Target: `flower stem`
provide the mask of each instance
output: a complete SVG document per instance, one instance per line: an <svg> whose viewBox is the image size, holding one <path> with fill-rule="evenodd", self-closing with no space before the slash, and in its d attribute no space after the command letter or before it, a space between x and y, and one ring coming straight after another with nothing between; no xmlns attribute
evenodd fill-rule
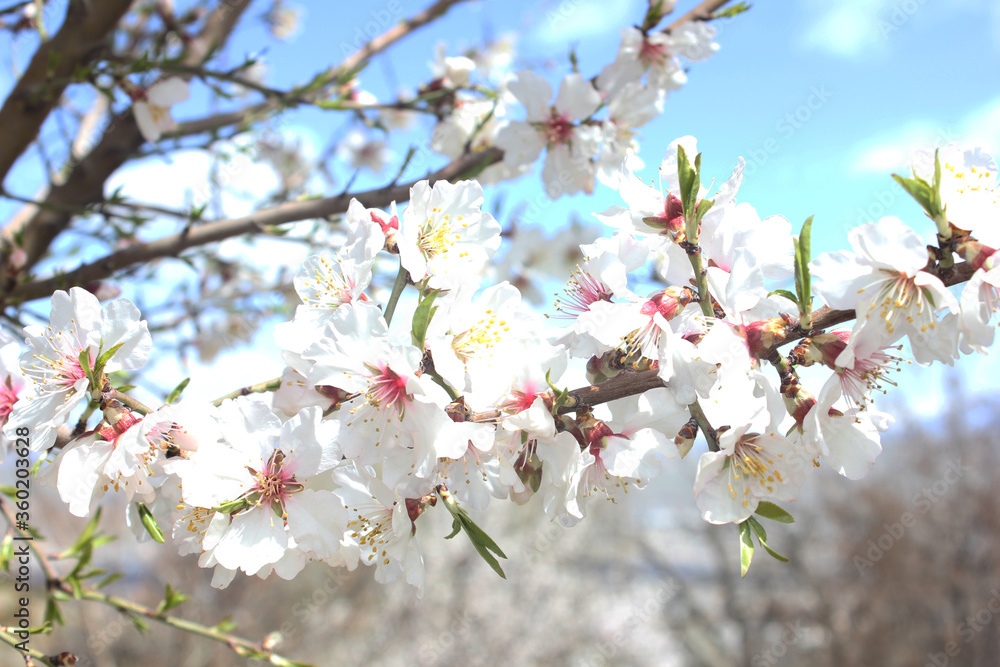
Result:
<svg viewBox="0 0 1000 667"><path fill-rule="evenodd" d="M720 450L717 440L717 432L710 424L700 405L697 400L688 406L689 411L693 417L697 420L699 426L706 439L710 451L716 452Z"/></svg>
<svg viewBox="0 0 1000 667"><path fill-rule="evenodd" d="M392 292L386 305L384 316L387 324L390 323L400 296L406 285L408 275L407 271L401 264L393 285Z"/></svg>
<svg viewBox="0 0 1000 667"><path fill-rule="evenodd" d="M281 386L281 378L279 377L239 389L232 392L213 401L213 405L217 407L227 400L254 393L263 393L275 391Z"/></svg>

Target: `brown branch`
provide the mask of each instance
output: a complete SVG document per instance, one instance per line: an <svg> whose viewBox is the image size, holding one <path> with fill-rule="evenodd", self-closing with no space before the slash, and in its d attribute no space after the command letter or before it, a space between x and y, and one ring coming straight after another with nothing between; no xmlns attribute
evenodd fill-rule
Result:
<svg viewBox="0 0 1000 667"><path fill-rule="evenodd" d="M346 58L335 67L328 70L328 74L332 80L358 69L373 56L383 51L393 44L402 39L417 29L444 15L452 6L469 0L439 0L422 11L407 19L402 21L382 34L372 39L356 52Z"/></svg>
<svg viewBox="0 0 1000 667"><path fill-rule="evenodd" d="M26 260L20 269L26 272L38 262L48 249L53 240L66 228L74 216L73 211L102 201L106 179L139 150L144 141L130 112L113 119L97 145L89 154L77 163L64 182L53 186L44 200L44 205L36 208L30 217L16 216L18 226L8 225L4 230L5 240L9 240L16 234L21 233L21 247L26 251ZM251 0L228 0L222 3L207 17L199 34L188 42L184 63L198 64L216 49L228 37L240 15L249 4ZM0 285L12 283L16 277L0 275Z"/></svg>
<svg viewBox="0 0 1000 667"><path fill-rule="evenodd" d="M244 234L260 233L266 227L315 218L324 218L346 212L351 199L356 198L367 207L383 207L392 201L405 201L414 182L389 186L358 193L346 193L326 198L287 203L240 218L210 222L152 242L133 245L66 273L43 280L15 286L6 297L0 297L0 304L22 302L49 296L53 291L106 278L127 267L161 258L176 256L184 250ZM494 148L482 152L464 155L426 178L433 183L440 180L454 181L462 179L464 174L475 172L502 159L502 151Z"/></svg>
<svg viewBox="0 0 1000 667"><path fill-rule="evenodd" d="M598 385L592 385L571 390L569 402L559 411L562 413L571 412L583 407L591 407L629 396L637 395L654 388L665 386L656 369L644 371L626 371ZM764 359L775 353L777 348L856 318L856 310L838 310L825 306L813 312L812 318L813 326L810 330L791 329L781 341L762 351L758 358ZM951 269L934 271L948 287L953 285L968 281L974 272L971 264L967 262L954 265ZM500 410L490 410L472 414L470 421L493 421L503 415ZM551 391L547 393L551 400L555 398Z"/></svg>
<svg viewBox="0 0 1000 667"><path fill-rule="evenodd" d="M66 210L83 208L102 201L104 184L109 176L137 153L144 142L130 112L112 120L97 146L75 166L65 182L52 188L45 200L47 207L34 210L30 216L16 216L16 224L8 224L3 231L3 240L10 241L18 233L27 258L14 275L12 267L7 267L7 275L0 269L0 286L12 290L20 275L26 274L45 254L53 241L70 223L74 216ZM441 16L452 6L466 0L438 0L428 8L394 26L369 42L339 65L328 70L327 77L334 80L355 70L374 55L384 50L410 33ZM251 0L223 0L205 21L202 31L188 43L183 63L192 66L200 65L223 44ZM209 132L230 125L248 124L257 116L280 110L282 104L272 100L239 111L225 113L179 125L178 129L165 137L186 136L201 132Z"/></svg>
<svg viewBox="0 0 1000 667"><path fill-rule="evenodd" d="M62 27L52 39L40 45L27 68L0 109L0 125L4 130L4 141L0 143L0 182L4 181L14 163L36 137L46 119L57 104L73 75L92 61L106 43L109 35L131 4L131 0L107 0L103 2L85 2L78 0L69 3Z"/></svg>

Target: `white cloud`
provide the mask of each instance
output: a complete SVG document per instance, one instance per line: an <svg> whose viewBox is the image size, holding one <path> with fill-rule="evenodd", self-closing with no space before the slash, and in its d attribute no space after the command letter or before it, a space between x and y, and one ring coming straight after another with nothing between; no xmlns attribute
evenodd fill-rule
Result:
<svg viewBox="0 0 1000 667"><path fill-rule="evenodd" d="M809 25L799 40L799 45L805 49L825 51L833 55L846 58L856 58L885 47L885 42L878 28L879 22L892 0L844 0L840 2L824 2L811 2Z"/></svg>
<svg viewBox="0 0 1000 667"><path fill-rule="evenodd" d="M990 153L996 155L1000 149L997 139L1000 135L1000 96L966 114L956 125L944 125L918 120L911 121L892 131L868 137L857 144L849 161L850 173L861 175L892 172L902 173L908 170L909 155L915 148L939 146L954 142L965 144L973 143L982 146Z"/></svg>
<svg viewBox="0 0 1000 667"><path fill-rule="evenodd" d="M555 0L545 3L540 3L535 17L536 21L528 38L548 47L555 45L564 46L569 43L592 37L607 35L609 26L627 26L639 20L645 10L645 3L598 0Z"/></svg>

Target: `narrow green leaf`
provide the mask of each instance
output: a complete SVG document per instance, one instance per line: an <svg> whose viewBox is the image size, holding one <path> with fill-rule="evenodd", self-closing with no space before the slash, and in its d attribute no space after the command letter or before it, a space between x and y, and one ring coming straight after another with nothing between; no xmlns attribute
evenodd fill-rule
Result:
<svg viewBox="0 0 1000 667"><path fill-rule="evenodd" d="M690 229L695 221L694 214L696 200L700 187L700 178L696 168L692 166L684 148L678 144L678 177L680 188L680 192L689 240L694 240L694 230ZM696 159L696 163L700 161L700 154Z"/></svg>
<svg viewBox="0 0 1000 667"><path fill-rule="evenodd" d="M746 522L738 524L740 541L740 553L741 577L745 577L749 569L752 560L754 548L751 530Z"/></svg>
<svg viewBox="0 0 1000 667"><path fill-rule="evenodd" d="M413 344L421 350L423 350L425 341L427 328L438 308L432 306L439 293L439 290L430 290L425 297L420 300L413 316L411 334Z"/></svg>
<svg viewBox="0 0 1000 667"><path fill-rule="evenodd" d="M94 376L93 369L90 360L90 354L89 347L85 347L80 353L78 358L81 368L85 373L92 387L96 386L96 380Z"/></svg>
<svg viewBox="0 0 1000 667"><path fill-rule="evenodd" d="M763 526L752 516L746 518L746 522L762 544L767 542L767 535Z"/></svg>
<svg viewBox="0 0 1000 667"><path fill-rule="evenodd" d="M170 583L166 583L164 598L157 608L157 613L164 613L169 610L178 606L191 597L178 591L173 588Z"/></svg>
<svg viewBox="0 0 1000 667"><path fill-rule="evenodd" d="M137 616L132 616L131 619L134 625L140 632L144 632L149 630L150 626L143 620Z"/></svg>
<svg viewBox="0 0 1000 667"><path fill-rule="evenodd" d="M228 633L238 628L238 623L233 621L231 615L227 615L217 624L212 629L221 633Z"/></svg>
<svg viewBox="0 0 1000 667"><path fill-rule="evenodd" d="M724 18L731 18L749 10L752 6L746 2L740 2L735 5L723 9L712 14L711 19L714 20Z"/></svg>
<svg viewBox="0 0 1000 667"><path fill-rule="evenodd" d="M178 384L168 395L165 400L165 404L171 404L176 402L190 382L190 376ZM119 391L123 391L121 388Z"/></svg>
<svg viewBox="0 0 1000 667"><path fill-rule="evenodd" d="M99 589L104 587L123 577L122 573L112 573L100 581L95 585L95 588Z"/></svg>
<svg viewBox="0 0 1000 667"><path fill-rule="evenodd" d="M794 519L792 515L778 505L768 501L761 501L755 513L760 516L771 520L783 523L794 523Z"/></svg>
<svg viewBox="0 0 1000 667"><path fill-rule="evenodd" d="M63 625L64 623L58 603L54 598L50 596L47 601L44 617L44 621L47 623Z"/></svg>
<svg viewBox="0 0 1000 667"><path fill-rule="evenodd" d="M766 551L770 556L781 562L790 562L789 558L781 554L770 547L765 543L761 540L761 545Z"/></svg>
<svg viewBox="0 0 1000 667"><path fill-rule="evenodd" d="M453 518L452 532L444 538L447 539L451 539L457 535L462 529L462 523L457 517Z"/></svg>
<svg viewBox="0 0 1000 667"><path fill-rule="evenodd" d="M798 304L799 302L799 297L795 294L788 290L784 289L777 289L768 293L768 296L775 295L779 295L784 297Z"/></svg>
<svg viewBox="0 0 1000 667"><path fill-rule="evenodd" d="M165 538L156 521L152 513L145 504L137 501L136 505L141 521L147 532L157 543L165 543Z"/></svg>
<svg viewBox="0 0 1000 667"><path fill-rule="evenodd" d="M809 270L809 266L811 259L811 232L814 216L810 216L804 223L798 239L797 248L797 255L801 257L802 275L802 286L800 290L802 297L801 305L803 309L802 312L811 312L811 275Z"/></svg>
<svg viewBox="0 0 1000 667"><path fill-rule="evenodd" d="M99 376L110 359L120 348L124 346L124 342L116 345L100 355L95 365L95 375Z"/></svg>
<svg viewBox="0 0 1000 667"><path fill-rule="evenodd" d="M937 212L935 205L935 200L934 191L929 183L918 177L908 178L893 174L892 177L898 183L918 202L928 215L934 218Z"/></svg>
<svg viewBox="0 0 1000 667"><path fill-rule="evenodd" d="M101 516L101 507L98 507L93 517L81 533L76 542L66 551L67 555L74 555L92 540Z"/></svg>

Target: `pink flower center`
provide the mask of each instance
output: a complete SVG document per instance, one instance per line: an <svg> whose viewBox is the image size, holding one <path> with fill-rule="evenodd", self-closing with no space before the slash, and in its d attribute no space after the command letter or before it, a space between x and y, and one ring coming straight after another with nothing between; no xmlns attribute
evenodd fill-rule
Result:
<svg viewBox="0 0 1000 667"><path fill-rule="evenodd" d="M18 399L18 391L12 386L11 377L4 382L0 384L0 425L5 424L8 417L13 410L13 405Z"/></svg>
<svg viewBox="0 0 1000 667"><path fill-rule="evenodd" d="M571 277L565 289L564 296L557 300L555 306L563 318L575 319L581 314L587 312L592 304L598 301L610 301L613 293L603 282L578 267L571 273Z"/></svg>
<svg viewBox="0 0 1000 667"><path fill-rule="evenodd" d="M548 144L561 144L568 143L572 136L574 126L571 120L558 114L553 110L552 116L547 122L544 129L546 140Z"/></svg>
<svg viewBox="0 0 1000 667"><path fill-rule="evenodd" d="M406 391L407 380L385 365L380 365L371 376L370 387L366 395L369 402L374 406L381 409L392 409L401 415L411 397Z"/></svg>
<svg viewBox="0 0 1000 667"><path fill-rule="evenodd" d="M286 518L285 504L290 495L302 490L303 485L297 481L292 471L284 465L284 454L280 449L276 449L260 471L248 468L255 479L255 485L248 496L259 505L269 504L276 507L280 510L282 518Z"/></svg>
<svg viewBox="0 0 1000 667"><path fill-rule="evenodd" d="M639 57L641 61L647 66L658 65L663 65L666 61L669 55L666 45L653 43L648 38L644 38Z"/></svg>

